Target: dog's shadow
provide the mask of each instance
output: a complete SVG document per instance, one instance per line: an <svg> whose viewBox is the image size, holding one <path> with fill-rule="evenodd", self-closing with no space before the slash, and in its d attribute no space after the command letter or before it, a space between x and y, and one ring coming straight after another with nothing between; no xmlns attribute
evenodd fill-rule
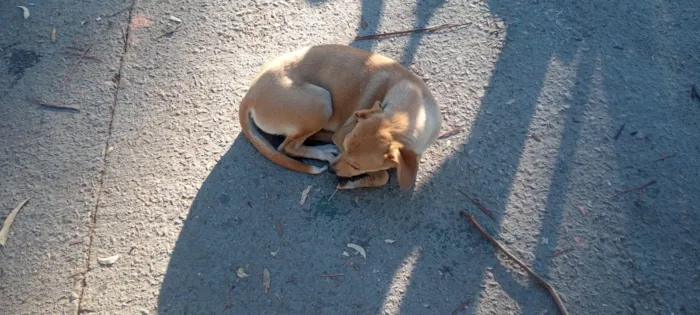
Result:
<svg viewBox="0 0 700 315"><path fill-rule="evenodd" d="M457 215L461 202L454 199L455 191L439 191L431 180L413 193L399 189L394 175L384 188L335 192L335 177L329 173L313 176L286 170L268 161L240 134L202 185L194 201L172 254L159 297L159 314L223 313L238 314L287 314L374 313L383 308L423 310L427 313L446 313L465 300L477 295L484 271L477 266L493 265L496 261L487 244ZM261 275L266 267L271 275L270 290L265 294ZM366 259L347 246L348 242L360 245L366 250ZM305 204L299 205L302 192L312 185ZM236 270L241 267L251 277L239 278ZM457 167L458 159L451 159L445 167ZM447 181L456 181L452 176L442 177ZM328 274L344 274L336 277L324 277Z"/></svg>

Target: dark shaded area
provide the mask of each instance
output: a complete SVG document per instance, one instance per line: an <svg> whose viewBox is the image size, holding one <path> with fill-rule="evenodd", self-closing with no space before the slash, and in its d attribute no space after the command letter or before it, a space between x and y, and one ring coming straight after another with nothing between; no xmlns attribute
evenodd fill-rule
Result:
<svg viewBox="0 0 700 315"><path fill-rule="evenodd" d="M319 314L376 313L390 290L392 278L410 252L419 247L421 254L400 307L402 313L449 313L463 301L478 301L485 272L491 272L507 294L521 307L521 314L555 313L555 306L544 290L514 281L510 271L501 266L489 244L457 214L467 204L454 190L463 188L488 206L502 220L552 59L577 66L576 79L563 114L563 130L553 173L544 209L524 209L541 215L541 235L555 242L576 233L589 236L589 249L573 251L566 259L550 259L551 247L537 246L534 267L558 288L572 314L700 313L697 227L700 222L699 131L700 114L686 92L699 71L700 34L688 31L700 29L698 3L690 0L669 3L605 1L540 1L516 4L511 1L492 0L488 2L492 13L507 22L506 39L468 139L421 188L412 193L398 190L394 176L386 188L333 193L333 177L328 173L315 177L283 170L261 157L241 134L204 183L194 201L171 258L159 298L159 314L227 313L232 314L267 313ZM633 196L615 201L600 201L601 206L591 216L566 222L578 225L563 228L567 202L582 195L599 196L620 186L631 187L654 176L660 183L646 192L643 201L635 205ZM382 10L382 1L363 1L362 18L368 25L359 35L375 33ZM341 255L347 243L356 243L366 248L368 260L353 255L358 271ZM417 27L425 26L442 1L421 2ZM411 64L422 35L413 35L401 61ZM260 278L264 266L273 275L271 292L263 295ZM680 150L682 155L665 163L650 163L659 153ZM610 148L614 156L607 157L580 151L584 144L587 151L597 147ZM307 205L298 206L299 194L308 185L314 185ZM621 124L643 137L623 135L617 140L611 139ZM495 234L499 224L474 211L484 225ZM244 265L251 277L236 283L236 268ZM592 176L575 191L570 186L587 172L601 176ZM320 276L332 273L345 273L342 284ZM278 218L284 226L284 236L278 236L273 225ZM595 116L603 111L608 115L604 123L595 123ZM373 41L352 44L359 48L372 49ZM603 185L608 178L619 179L613 186ZM384 239L398 239L394 245L384 244ZM573 158L578 156L588 157L583 163ZM473 314L475 306L462 313Z"/></svg>
<svg viewBox="0 0 700 315"><path fill-rule="evenodd" d="M430 26L430 21L436 10L440 9L446 0L418 0L416 9L415 10L416 22L413 27L413 29L422 29ZM422 32L420 33L415 33L411 35L410 41L406 47L403 55L400 60L403 65L408 67L412 64L421 41L426 34L427 33Z"/></svg>
<svg viewBox="0 0 700 315"><path fill-rule="evenodd" d="M379 1L363 0L361 3L361 15L357 30L357 36L370 35L378 33L378 29L384 9L384 5L383 1ZM365 40L349 43L353 47L372 51L375 45L375 40Z"/></svg>
<svg viewBox="0 0 700 315"><path fill-rule="evenodd" d="M13 75L17 75L21 76L27 68L31 68L39 62L42 56L34 51L21 49L13 49L5 56L8 66L8 73Z"/></svg>
<svg viewBox="0 0 700 315"><path fill-rule="evenodd" d="M363 0L361 3L361 17L358 25L357 36L371 35L381 33L378 30L385 5L383 1ZM432 17L436 11L444 4L445 0L418 0L415 12L416 20L413 25L405 30L426 28L434 25L429 25ZM424 32L410 34L410 42L405 48L403 56L397 59L405 66L410 66L413 62L416 53L422 38L427 34ZM350 43L351 46L362 49L369 50L373 50L376 40L364 40ZM317 4L323 0L314 0L308 2ZM386 30L386 32L403 31L402 30Z"/></svg>
<svg viewBox="0 0 700 315"><path fill-rule="evenodd" d="M587 261L587 265L576 267L550 263L548 246L540 244L535 254L537 272L567 274L573 279L568 290L579 299L569 302L572 307L605 312L623 314L640 312L689 314L698 312L700 301L695 297L700 292L696 281L680 275L693 272L693 262L699 258L698 254L681 254L684 246L698 247L697 238L691 244L687 243L700 220L697 171L689 177L683 176L685 166L698 165L699 136L684 137L698 126L700 112L689 109L683 91L700 68L700 62L694 51L699 51L699 35L687 32L700 26L696 1L681 1L673 4L649 1L632 3L599 1L541 1L531 4L515 5L508 1L490 1L490 9L508 24L508 39L497 70L517 42L523 45L512 55L519 59L511 68L553 58L577 64L576 82L572 90L562 138L541 225L541 236L559 238L567 201L603 189L600 182L584 183L585 187L572 189L571 178L583 178L586 172L613 173L624 187L634 186L653 178L663 179L659 186L646 190L643 203L634 203L628 198L623 202L606 203L589 223L581 219L579 233L587 233L594 242L590 251L575 255L578 261ZM573 156L592 156L581 149L582 144L588 147L611 146L615 155L612 161L586 159L577 163ZM610 126L591 139L581 136L586 125L593 126L601 111L610 118ZM649 163L665 153L682 149L689 149L685 157L666 164ZM545 75L544 67L532 69L522 68L520 83ZM645 136L613 138L620 125L625 124ZM673 256L675 275L669 274L664 262ZM540 308L525 303L522 314L536 313ZM596 291L597 298L584 297L587 290ZM680 186L689 187L696 193L678 191ZM684 138L692 142L683 143Z"/></svg>

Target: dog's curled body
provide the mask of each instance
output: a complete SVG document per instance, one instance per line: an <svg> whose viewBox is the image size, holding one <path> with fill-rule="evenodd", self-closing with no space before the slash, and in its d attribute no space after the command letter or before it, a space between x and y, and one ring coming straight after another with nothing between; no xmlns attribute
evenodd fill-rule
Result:
<svg viewBox="0 0 700 315"><path fill-rule="evenodd" d="M342 188L377 187L385 184L388 179L387 169L397 166L400 186L409 188L415 180L420 155L436 140L441 124L440 111L433 97L421 79L397 62L381 55L343 45L321 45L304 48L281 56L267 63L253 81L248 91L240 103L239 115L242 131L259 152L277 164L293 170L314 174L322 173L327 167L316 167L294 159L290 156L328 161L339 176L353 176L367 173L366 178L338 186ZM253 123L266 133L284 136L284 141L276 150L253 128ZM337 145L311 146L303 145L308 138Z"/></svg>

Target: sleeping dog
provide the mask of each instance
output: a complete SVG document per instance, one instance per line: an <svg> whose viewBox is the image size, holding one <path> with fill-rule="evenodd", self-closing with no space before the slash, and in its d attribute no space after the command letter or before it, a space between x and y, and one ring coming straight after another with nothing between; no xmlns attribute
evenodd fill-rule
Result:
<svg viewBox="0 0 700 315"><path fill-rule="evenodd" d="M329 166L318 167L302 162L292 157L316 159L329 162L331 170L341 177L350 177L364 174L368 176L338 184L337 189L352 189L364 187L379 187L385 185L389 178L388 169L396 168L400 187L409 188L414 184L421 155L437 138L442 120L439 108L423 81L396 61L381 55L343 45L321 45L304 48L278 57L267 63L256 77L240 104L239 117L242 130L257 150L274 163L292 170L315 174L325 171ZM256 130L255 125L266 133L283 136L284 140L276 149ZM320 146L308 146L303 143L307 140L314 140L328 143Z"/></svg>

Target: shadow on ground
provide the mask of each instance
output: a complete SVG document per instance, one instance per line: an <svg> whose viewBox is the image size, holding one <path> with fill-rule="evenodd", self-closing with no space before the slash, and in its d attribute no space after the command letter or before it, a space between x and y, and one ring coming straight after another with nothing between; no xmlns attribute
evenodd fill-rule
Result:
<svg viewBox="0 0 700 315"><path fill-rule="evenodd" d="M240 134L198 191L173 253L159 297L159 314L225 313L236 314L331 314L393 312L447 314L464 301L473 303L467 314L477 308L486 275L491 273L507 296L519 305L518 314L556 313L548 294L530 283L523 283L498 261L491 247L457 215L467 205L456 191L462 188L482 200L498 216L496 224L478 212L479 219L492 231L498 231L513 196L512 189L539 103L546 104L545 82L553 61L576 67L575 78L557 124L562 125L552 176L541 180L550 182L543 208L529 209L539 221L540 235L555 244L572 237L567 231L574 230L586 236L589 246L559 260L550 257L551 247L536 244L534 266L545 276L552 277L573 314L698 313L700 308L696 266L698 239L693 233L700 222L697 172L700 147L697 132L700 112L688 97L689 79L699 71L697 35L688 30L700 29L698 11L689 12L683 7L698 7L690 0L671 5L652 1L630 5L607 2L545 1L516 5L508 1L490 0L491 12L507 23L506 40L466 142L413 193L398 190L395 179L384 189L333 193L333 178L328 173L315 177L283 170L263 158ZM660 183L648 190L641 204L628 197L618 202L601 201L588 218L566 219L566 213L578 210L569 206L574 198L606 196L618 187L630 187L655 177ZM381 15L381 2L363 1L363 18L369 22L371 33ZM367 260L353 254L351 264L342 254L347 243L357 243L367 250ZM683 152L678 158L655 164L648 162L664 153L677 150ZM272 276L270 293L263 294L261 275L266 267ZM308 202L304 206L297 205L302 189L313 184ZM407 47L403 61L412 61L420 36ZM251 276L236 282L236 268L243 266ZM427 24L433 9L422 10L420 26ZM343 273L342 283L321 275ZM613 135L621 124L627 127L616 140ZM277 220L282 225L283 235L275 230ZM384 239L396 239L395 244L386 244ZM679 27L687 22L698 27Z"/></svg>
<svg viewBox="0 0 700 315"><path fill-rule="evenodd" d="M381 22L382 15L386 5L383 1L363 0L361 3L361 14L358 26L358 36L370 35L379 33L379 26ZM430 26L429 24L435 12L444 4L445 0L418 0L415 10L416 21L413 25L412 29L422 29ZM410 66L413 62L416 53L422 39L426 33L421 32L410 35L410 40L406 47L402 56L395 59L399 61L405 66ZM375 45L375 41L369 40L364 40L350 43L351 46L358 48L372 51ZM309 2L315 4L326 2L326 0L310 0ZM389 32L399 30L386 30Z"/></svg>

